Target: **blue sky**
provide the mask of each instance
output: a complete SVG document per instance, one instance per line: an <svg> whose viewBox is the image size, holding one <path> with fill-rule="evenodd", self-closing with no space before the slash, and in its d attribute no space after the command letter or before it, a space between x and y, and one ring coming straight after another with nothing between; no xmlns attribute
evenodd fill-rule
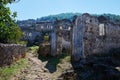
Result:
<svg viewBox="0 0 120 80"><path fill-rule="evenodd" d="M53 15L56 14L70 12L77 13L75 12L84 13L88 12L86 13L99 14L108 13L120 15L120 0L20 0L20 2L11 4L12 5L9 5L13 13L15 10L17 13L17 18L18 20L33 19L39 18L43 16Z"/></svg>

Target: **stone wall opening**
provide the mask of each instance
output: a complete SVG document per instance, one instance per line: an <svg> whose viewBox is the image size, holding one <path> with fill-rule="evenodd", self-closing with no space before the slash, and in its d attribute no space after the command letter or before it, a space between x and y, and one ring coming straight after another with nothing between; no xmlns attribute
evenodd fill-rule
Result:
<svg viewBox="0 0 120 80"><path fill-rule="evenodd" d="M99 24L99 34L100 36L104 36L105 34L105 28L104 24Z"/></svg>

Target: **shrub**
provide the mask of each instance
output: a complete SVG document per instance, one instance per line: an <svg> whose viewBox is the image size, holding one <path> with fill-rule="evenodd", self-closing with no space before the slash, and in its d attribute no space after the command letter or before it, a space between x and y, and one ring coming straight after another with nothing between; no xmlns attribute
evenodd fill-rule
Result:
<svg viewBox="0 0 120 80"><path fill-rule="evenodd" d="M44 36L44 41L49 41L49 36L47 35Z"/></svg>

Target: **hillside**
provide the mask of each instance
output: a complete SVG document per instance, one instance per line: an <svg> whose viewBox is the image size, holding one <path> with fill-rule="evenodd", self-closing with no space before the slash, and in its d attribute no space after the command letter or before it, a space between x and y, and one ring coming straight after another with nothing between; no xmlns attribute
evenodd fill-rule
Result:
<svg viewBox="0 0 120 80"><path fill-rule="evenodd" d="M52 15L51 15L43 17L37 19L37 21L55 21L56 19L60 20L63 19L67 19L72 20L73 16L77 15L78 16L83 15L80 13L60 13L62 14Z"/></svg>
<svg viewBox="0 0 120 80"><path fill-rule="evenodd" d="M43 17L37 19L37 21L53 21L57 18L59 20L63 19L67 19L72 20L73 16L77 15L78 16L82 15L82 13L60 13L62 14L52 15L51 15ZM117 21L118 22L119 21L120 23L120 15L110 14L91 14L91 15L99 17L97 16L103 16L107 18L109 20L113 21Z"/></svg>
<svg viewBox="0 0 120 80"><path fill-rule="evenodd" d="M68 19L72 21L74 16L76 15L79 16L83 14L81 13L63 13L59 14L53 15L44 16L40 18L35 19L21 20L22 21L18 20L17 23L20 24L18 23L27 24L35 24L35 22L43 21L47 21L54 22L57 18L57 20ZM97 17L102 16L103 16L108 20L112 22L115 22L120 24L120 15L110 14L90 14Z"/></svg>

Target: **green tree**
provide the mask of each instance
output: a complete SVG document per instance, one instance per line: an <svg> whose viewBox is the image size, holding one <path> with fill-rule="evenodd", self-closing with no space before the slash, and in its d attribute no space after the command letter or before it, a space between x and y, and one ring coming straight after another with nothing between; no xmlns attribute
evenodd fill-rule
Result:
<svg viewBox="0 0 120 80"><path fill-rule="evenodd" d="M14 1L12 0L0 0L0 43L14 43L18 42L20 38L22 33L21 33L20 29L16 23L15 16L16 18L17 13L16 12L12 13L11 12L9 7L7 7L7 4L10 4Z"/></svg>

